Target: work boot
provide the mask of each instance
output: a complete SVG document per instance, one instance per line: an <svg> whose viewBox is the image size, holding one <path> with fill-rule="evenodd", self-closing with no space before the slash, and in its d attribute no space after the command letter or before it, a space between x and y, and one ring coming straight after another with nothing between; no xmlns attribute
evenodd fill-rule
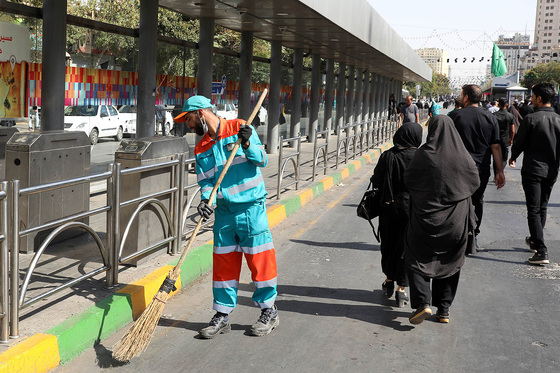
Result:
<svg viewBox="0 0 560 373"><path fill-rule="evenodd" d="M278 309L275 304L272 308L268 308L262 309L261 314L257 322L251 326L251 334L255 336L264 336L268 335L271 331L279 325Z"/></svg>
<svg viewBox="0 0 560 373"><path fill-rule="evenodd" d="M228 314L217 312L213 317L209 323L209 326L199 331L199 337L206 339L211 339L216 337L217 335L229 332L231 330L231 326L228 321Z"/></svg>

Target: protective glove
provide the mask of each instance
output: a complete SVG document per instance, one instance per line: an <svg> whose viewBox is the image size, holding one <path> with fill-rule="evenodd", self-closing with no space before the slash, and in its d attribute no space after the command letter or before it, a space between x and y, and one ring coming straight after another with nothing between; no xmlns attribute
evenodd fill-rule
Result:
<svg viewBox="0 0 560 373"><path fill-rule="evenodd" d="M214 211L213 207L208 204L208 199L203 199L199 204L197 208L198 213L205 219L207 219L212 215Z"/></svg>
<svg viewBox="0 0 560 373"><path fill-rule="evenodd" d="M241 139L241 145L246 145L248 142L250 138L252 133L252 129L249 125L243 124L242 126L241 124L238 134L238 138Z"/></svg>

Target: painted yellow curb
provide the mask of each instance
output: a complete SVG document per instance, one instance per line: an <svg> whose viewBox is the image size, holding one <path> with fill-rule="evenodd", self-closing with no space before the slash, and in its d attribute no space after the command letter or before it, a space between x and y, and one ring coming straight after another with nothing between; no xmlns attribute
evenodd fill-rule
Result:
<svg viewBox="0 0 560 373"><path fill-rule="evenodd" d="M354 162L350 163L354 165L356 170L360 169L362 166L362 162L357 160L356 161L352 161Z"/></svg>
<svg viewBox="0 0 560 373"><path fill-rule="evenodd" d="M341 175L343 180L344 179L348 177L349 177L350 173L348 168L345 168L341 170Z"/></svg>
<svg viewBox="0 0 560 373"><path fill-rule="evenodd" d="M271 228L281 222L287 218L286 210L284 205L277 205L270 207L267 211L267 215L269 222L269 228Z"/></svg>
<svg viewBox="0 0 560 373"><path fill-rule="evenodd" d="M46 334L37 334L28 338L6 351L0 355L0 373L33 372L46 372L58 366L60 362L60 357L57 339L55 336Z"/></svg>
<svg viewBox="0 0 560 373"><path fill-rule="evenodd" d="M326 191L330 189L334 186L334 182L333 178L329 176L330 177L325 177L325 178L319 181L320 182L324 185L323 186L324 191Z"/></svg>
<svg viewBox="0 0 560 373"><path fill-rule="evenodd" d="M309 190L305 190L299 194L300 198L300 202L302 207L313 200L314 198L314 194L312 189L307 189Z"/></svg>
<svg viewBox="0 0 560 373"><path fill-rule="evenodd" d="M133 308L133 318L135 319L141 315L158 291L166 277L173 268L171 265L167 265L162 267L140 280L128 285L116 292L121 293L130 294ZM178 290L170 293L170 297L177 293L181 287L181 277L179 276L175 285Z"/></svg>

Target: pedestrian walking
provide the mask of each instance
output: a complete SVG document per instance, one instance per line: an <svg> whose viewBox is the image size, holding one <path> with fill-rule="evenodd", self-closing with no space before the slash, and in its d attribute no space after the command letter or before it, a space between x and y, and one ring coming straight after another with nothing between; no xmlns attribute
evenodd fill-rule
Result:
<svg viewBox="0 0 560 373"><path fill-rule="evenodd" d="M400 110L399 121L399 127L403 123L411 122L415 123L419 123L419 111L417 106L413 104L413 97L410 95L406 97L406 104L402 106Z"/></svg>
<svg viewBox="0 0 560 373"><path fill-rule="evenodd" d="M239 119L227 120L217 117L211 110L213 106L208 98L201 96L192 96L184 103L183 112L174 120L178 122L186 122L188 127L202 137L195 148L197 180L201 188L201 201L198 207L199 214L207 220L214 211L214 207L208 204L208 198L227 159L237 140L241 139L241 144L231 166L218 189L215 209L213 263L213 307L216 313L206 328L202 329L199 333L202 338L213 338L230 330L229 315L237 305L237 294L243 254L251 271L253 281L256 286L252 299L261 309L261 314L258 320L251 328L251 334L257 336L267 335L280 323L275 300L277 296L277 273L275 251L266 213L265 200L267 194L260 168L267 165L267 156L257 135L250 125Z"/></svg>
<svg viewBox="0 0 560 373"><path fill-rule="evenodd" d="M519 126L523 118L522 118L517 109L517 102L513 102L515 103L511 105L508 105L507 109L509 113L513 115L514 119L514 124L515 128L514 129L514 133L517 133L518 131Z"/></svg>
<svg viewBox="0 0 560 373"><path fill-rule="evenodd" d="M431 305L437 307L437 321L444 323L449 322L449 311L456 294L460 273L467 249L474 245L475 216L470 196L479 188L480 181L476 164L466 149L451 119L445 115L438 115L429 120L427 142L418 149L404 173L404 182L410 193L410 218L405 238L404 259L408 272L411 306L415 310L409 319L412 324L419 324L432 314Z"/></svg>
<svg viewBox="0 0 560 373"><path fill-rule="evenodd" d="M475 210L477 218L477 225L475 231L475 243L477 247L476 237L479 233L483 215L483 203L484 195L490 176L490 168L491 158L493 158L496 169L494 181L498 189L505 185L505 177L503 170L502 150L500 145L499 128L496 118L484 108L478 107L482 96L482 91L478 85L466 85L462 87L461 101L462 109L448 114L453 121L466 149L471 155L478 169L480 181L480 185L473 195L472 200Z"/></svg>
<svg viewBox="0 0 560 373"><path fill-rule="evenodd" d="M522 185L524 189L527 209L527 217L530 236L526 237L525 242L535 254L528 261L532 264L549 264L548 250L544 240L543 230L546 223L548 202L559 171L560 161L560 117L551 106L554 95L554 88L551 84L541 83L533 87L532 101L536 112L525 115L514 140L509 165L513 168L520 153L525 153L521 170Z"/></svg>
<svg viewBox="0 0 560 373"><path fill-rule="evenodd" d="M500 145L502 152L502 164L504 168L508 158L508 147L512 144L515 132L514 117L512 114L507 111L508 102L506 98L500 98L498 101L498 106L499 110L493 113L496 118L498 122L499 129L500 135ZM496 174L496 168L494 163L494 174Z"/></svg>
<svg viewBox="0 0 560 373"><path fill-rule="evenodd" d="M374 188L378 188L381 194L381 200L382 206L379 218L379 226L381 261L382 270L386 277L382 285L385 294L389 299L395 290L395 281L397 285L395 296L397 307L402 307L410 301L405 291L408 284L405 266L403 259L404 239L409 213L409 200L410 196L404 184L404 171L422 141L422 128L418 123L406 122L395 133L393 137L393 147L382 154L374 170L372 181Z"/></svg>

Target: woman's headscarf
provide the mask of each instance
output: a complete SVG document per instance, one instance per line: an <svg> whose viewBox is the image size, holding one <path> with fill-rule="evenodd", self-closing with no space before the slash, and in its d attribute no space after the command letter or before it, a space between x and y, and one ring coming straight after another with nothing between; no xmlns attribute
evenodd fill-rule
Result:
<svg viewBox="0 0 560 373"><path fill-rule="evenodd" d="M422 127L417 123L411 122L407 122L402 125L395 133L393 137L393 144L400 148L420 147L422 139Z"/></svg>
<svg viewBox="0 0 560 373"><path fill-rule="evenodd" d="M451 119L445 115L436 115L430 119L426 143L416 152L405 173L405 182L414 199L416 205L422 209L429 210L468 198L475 192L480 183L477 168L471 156L467 151Z"/></svg>
<svg viewBox="0 0 560 373"><path fill-rule="evenodd" d="M395 175L394 169L396 168L401 171L396 173L402 177L402 175L415 150L421 145L422 139L422 128L418 123L412 122L406 122L394 133L393 140L394 148L387 152L386 157L386 164L382 197L381 200L385 203L390 203L394 201L394 189L393 191L394 182L398 182L402 183L402 179L397 180L393 180L393 175ZM405 151L410 148L410 153L402 156L396 156L396 153Z"/></svg>

